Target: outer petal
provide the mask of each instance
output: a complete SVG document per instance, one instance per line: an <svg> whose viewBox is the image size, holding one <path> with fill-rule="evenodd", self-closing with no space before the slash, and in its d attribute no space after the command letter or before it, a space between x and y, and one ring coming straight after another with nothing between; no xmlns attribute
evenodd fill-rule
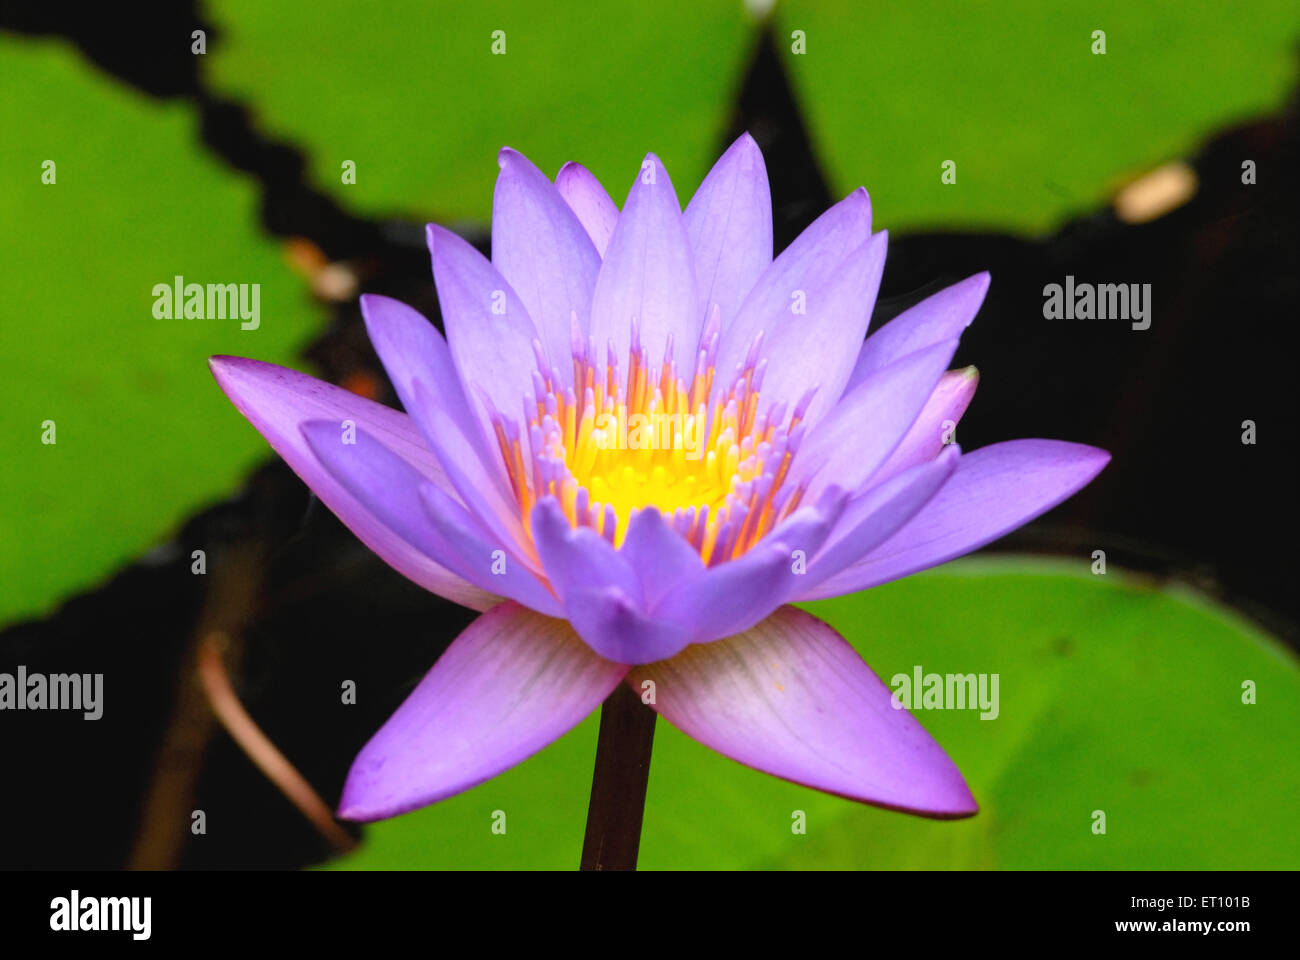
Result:
<svg viewBox="0 0 1300 960"><path fill-rule="evenodd" d="M556 178L556 188L582 224L600 256L604 257L618 220L618 209L596 177L580 164L568 162L560 170Z"/></svg>
<svg viewBox="0 0 1300 960"><path fill-rule="evenodd" d="M900 314L871 335L862 346L849 381L849 390L873 373L901 357L939 341L960 337L963 330L972 322L982 303L989 285L990 274L982 272L943 289Z"/></svg>
<svg viewBox="0 0 1300 960"><path fill-rule="evenodd" d="M1108 452L1085 445L1054 440L1022 439L992 445L962 456L952 477L918 515L871 554L804 595L803 599L815 599L858 591L938 565L982 547L1051 509L1091 481L1110 459Z"/></svg>
<svg viewBox="0 0 1300 960"><path fill-rule="evenodd" d="M414 468L359 427L352 442L344 443L337 422L311 421L301 427L309 445L325 468L365 509L399 537L482 590L517 600L547 615L560 616L559 603L513 554L505 565L509 576L492 576L492 552L505 546L485 542L486 536L457 500L433 485ZM422 496L424 486L437 491L437 502L449 516L462 520L459 525L449 522L440 528L427 513Z"/></svg>
<svg viewBox="0 0 1300 960"><path fill-rule="evenodd" d="M866 191L860 188L827 211L797 237L760 275L730 324L722 329L716 361L715 395L728 388L737 368L745 359L755 337L762 330L767 337L782 322L791 317L792 294L796 291L822 290L837 276L848 252L857 249L871 237L871 205Z"/></svg>
<svg viewBox="0 0 1300 960"><path fill-rule="evenodd" d="M772 219L770 190L762 153L750 135L744 132L728 149L713 167L687 206L683 218L693 253L701 322L706 324L714 304L719 307L722 326L728 325L760 274L772 261Z"/></svg>
<svg viewBox="0 0 1300 960"><path fill-rule="evenodd" d="M824 287L803 289L805 314L792 316L788 303L784 316L772 318L774 326L766 330L762 356L778 359L767 368L760 393L765 404L783 402L793 405L812 387L817 391L803 418L811 427L832 409L843 393L853 368L853 352L865 334L882 277L888 234L881 231L845 258L837 274Z"/></svg>
<svg viewBox="0 0 1300 960"><path fill-rule="evenodd" d="M402 302L383 296L368 294L359 299L371 342L386 370L404 408L414 419L427 438L431 433L431 420L438 415L449 417L470 446L463 455L476 455L504 497L506 493L495 455L487 445L480 423L470 406L447 345L440 332L420 313ZM422 402L415 385L417 380L422 382L428 395L437 402L438 413Z"/></svg>
<svg viewBox="0 0 1300 960"><path fill-rule="evenodd" d="M766 617L802 587L802 568L796 557L797 550L807 559L813 558L825 542L844 508L845 497L835 489L827 492L817 504L800 508L740 557L711 568L701 576L687 580L661 600L651 611L652 617L677 624L693 644L711 642L747 629Z"/></svg>
<svg viewBox="0 0 1300 960"><path fill-rule="evenodd" d="M450 351L470 401L477 414L485 436L494 435L485 396L495 408L510 417L517 417L524 396L532 390L532 373L538 369L533 344L539 337L536 327L513 288L475 248L455 234L431 223L427 230L437 291Z"/></svg>
<svg viewBox="0 0 1300 960"><path fill-rule="evenodd" d="M535 572L541 570L533 546L522 524L517 506L502 495L492 476L494 472L473 456L462 435L450 417L442 412L423 381L418 379L413 383L418 404L428 412L426 440L447 476L449 487L454 490L470 511L503 545L512 547Z"/></svg>
<svg viewBox="0 0 1300 960"><path fill-rule="evenodd" d="M474 621L451 645L408 698L360 752L349 772L338 811L344 819L367 821L390 817L442 800L485 781L532 755L583 720L617 685L628 669L595 656L564 621L542 617L511 603L503 603Z"/></svg>
<svg viewBox="0 0 1300 960"><path fill-rule="evenodd" d="M259 361L217 355L209 361L215 378L232 402L308 486L373 552L404 576L430 591L476 610L486 610L498 601L496 597L477 588L431 559L380 521L330 474L311 451L299 428L305 421L328 418L340 427L345 419L374 433L425 478L442 487L449 486L445 475L408 416L301 373Z"/></svg>
<svg viewBox="0 0 1300 960"><path fill-rule="evenodd" d="M814 496L831 483L853 491L862 487L899 444L918 417L943 374L957 346L957 340L943 341L904 357L875 373L842 399L828 415L809 432L794 461L796 478L809 478L808 496Z"/></svg>
<svg viewBox="0 0 1300 960"><path fill-rule="evenodd" d="M632 320L638 321L641 345L648 350L652 370L657 370L664 357L666 344L671 335L678 376L688 380L694 368L701 327L691 251L674 188L660 160L653 154L648 154L627 198L605 256L593 297L591 334L599 358L604 360L607 343L613 343L621 371L626 372Z"/></svg>
<svg viewBox="0 0 1300 960"><path fill-rule="evenodd" d="M873 474L869 482L874 486L918 464L933 460L946 446L955 442L953 430L969 405L978 384L978 372L974 365L966 368L946 372L906 435L882 467Z"/></svg>
<svg viewBox="0 0 1300 960"><path fill-rule="evenodd" d="M809 566L796 599L800 599L819 584L861 558L889 538L922 509L933 498L955 470L961 450L954 444L946 448L936 459L915 465L892 479L873 487L853 500L845 510L827 543Z"/></svg>
<svg viewBox="0 0 1300 960"><path fill-rule="evenodd" d="M550 362L557 369L563 382L571 386L573 371L569 360L574 316L581 331L589 330L591 298L602 259L579 219L548 178L519 152L504 147L497 158L501 169L494 193L492 231L492 262L517 293L537 329Z"/></svg>
<svg viewBox="0 0 1300 960"><path fill-rule="evenodd" d="M637 690L646 679L655 682L655 711L692 738L745 765L826 792L888 808L942 818L970 816L978 807L955 765L909 712L893 707L891 691L832 628L804 612L786 606L746 632L715 643L692 646L668 661L634 668L626 678Z"/></svg>
<svg viewBox="0 0 1300 960"><path fill-rule="evenodd" d="M501 544L463 507L441 489L426 483L419 490L427 514L434 527L453 552L447 563L473 583L514 600L535 611L548 616L563 617L563 608L544 580L506 544Z"/></svg>

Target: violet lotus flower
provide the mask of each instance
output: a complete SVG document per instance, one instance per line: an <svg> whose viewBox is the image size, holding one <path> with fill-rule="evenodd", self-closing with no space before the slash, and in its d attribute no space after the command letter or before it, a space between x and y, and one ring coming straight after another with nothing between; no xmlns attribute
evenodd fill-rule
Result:
<svg viewBox="0 0 1300 960"><path fill-rule="evenodd" d="M211 366L224 392L306 483L367 546L410 581L483 614L458 637L353 763L338 811L346 819L375 821L433 803L488 780L562 736L625 682L684 733L751 768L848 798L932 817L966 816L978 807L954 763L836 630L790 604L865 590L964 555L1040 515L1088 483L1110 458L1103 450L1051 439L1014 440L963 454L948 436L976 391L975 370L946 371L962 331L976 316L990 279L980 273L931 296L865 337L885 261L886 233L872 233L870 199L860 188L827 211L773 260L769 187L761 151L745 134L716 163L684 210L658 157L647 155L621 210L587 169L567 163L553 183L519 152L503 148L494 198L491 261L455 234L431 224L428 238L446 338L415 309L379 295L360 299L368 331L406 412L399 412L297 372L246 358L215 357Z"/></svg>

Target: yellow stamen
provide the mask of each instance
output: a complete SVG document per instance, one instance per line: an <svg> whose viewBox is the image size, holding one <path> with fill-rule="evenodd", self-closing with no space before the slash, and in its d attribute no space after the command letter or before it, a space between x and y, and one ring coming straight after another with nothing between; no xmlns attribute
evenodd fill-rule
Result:
<svg viewBox="0 0 1300 960"><path fill-rule="evenodd" d="M655 378L639 346L629 351L625 378L596 363L581 346L573 357L574 390L570 392L543 371L544 397L533 397L531 421L509 431L501 414L493 420L496 438L526 530L533 505L543 497L554 496L571 525L589 526L621 545L634 512L652 506L713 565L741 555L797 507L802 491L780 498L794 455L787 438L798 422L798 409L784 423L772 422L770 411L758 416L762 368L750 357L730 388L712 397L716 371L712 362L713 346L701 350L702 361L687 385L674 376L671 361L665 357ZM519 437L527 438L542 433L541 449L529 449L527 460Z"/></svg>

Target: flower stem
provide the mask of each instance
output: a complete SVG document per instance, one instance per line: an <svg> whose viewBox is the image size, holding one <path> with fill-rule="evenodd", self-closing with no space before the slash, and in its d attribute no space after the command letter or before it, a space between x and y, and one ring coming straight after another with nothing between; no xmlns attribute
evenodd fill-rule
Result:
<svg viewBox="0 0 1300 960"><path fill-rule="evenodd" d="M656 715L628 685L621 683L602 705L596 756L581 863L581 870L635 870L644 810Z"/></svg>

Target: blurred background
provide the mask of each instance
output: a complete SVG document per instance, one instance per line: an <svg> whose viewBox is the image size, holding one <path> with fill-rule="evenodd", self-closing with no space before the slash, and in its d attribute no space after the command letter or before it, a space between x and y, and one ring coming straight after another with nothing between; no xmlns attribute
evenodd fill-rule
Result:
<svg viewBox="0 0 1300 960"><path fill-rule="evenodd" d="M103 718L53 711L0 713L0 867L576 867L594 756L596 717L506 775L432 808L362 829L316 823L249 759L242 710L330 808L353 757L473 615L409 584L360 545L280 462L212 382L205 358L223 352L286 364L395 404L360 322L359 292L394 295L438 317L422 229L428 220L453 227L487 250L496 150L509 143L553 175L567 159L585 163L621 203L646 151L657 152L685 201L726 144L748 129L767 156L778 250L832 201L865 184L891 246L873 328L949 282L989 269L993 286L955 361L980 366L982 384L957 436L965 449L1028 435L1102 445L1115 457L1098 481L1056 511L969 559L856 596L809 605L850 639L882 678L913 671L999 674L999 718L957 710L917 714L962 769L983 809L973 820L941 824L864 807L749 772L659 723L640 860L642 867L1294 868L1300 866L1296 566L1294 325L1300 317L1300 8L1292 2L858 2L420 3L186 1L136 15L51 2L5 4L0 28L0 672L103 673ZM1043 319L1043 287L1076 281L1152 284L1152 321ZM260 284L260 322L155 317L153 287L179 275L188 282ZM807 813L807 835L791 834L794 810ZM491 832L495 810L507 812L506 835Z"/></svg>

